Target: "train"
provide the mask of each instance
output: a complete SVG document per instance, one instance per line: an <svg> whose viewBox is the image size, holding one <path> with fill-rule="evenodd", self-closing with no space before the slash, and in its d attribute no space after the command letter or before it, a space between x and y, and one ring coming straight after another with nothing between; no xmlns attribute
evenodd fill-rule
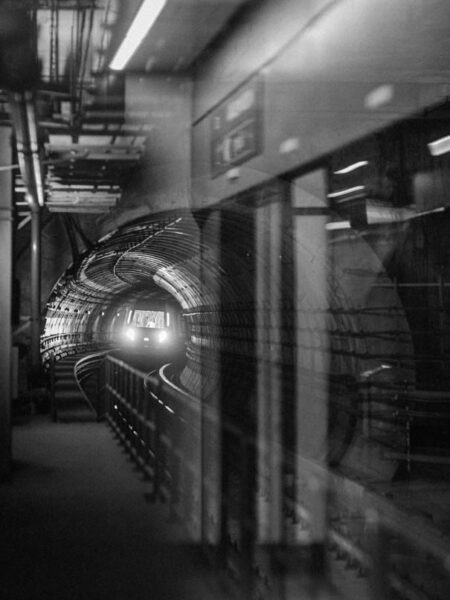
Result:
<svg viewBox="0 0 450 600"><path fill-rule="evenodd" d="M116 338L122 350L128 353L162 358L161 360L171 359L175 360L184 352L185 346L181 314L174 305L162 304L142 301L126 307L123 312L123 319L116 327Z"/></svg>
<svg viewBox="0 0 450 600"><path fill-rule="evenodd" d="M142 298L137 300L129 299L104 316L104 334L107 340L107 347L112 355L145 372L149 372L167 363L174 363L181 369L185 361L186 345L185 325L180 309L174 301L147 300Z"/></svg>

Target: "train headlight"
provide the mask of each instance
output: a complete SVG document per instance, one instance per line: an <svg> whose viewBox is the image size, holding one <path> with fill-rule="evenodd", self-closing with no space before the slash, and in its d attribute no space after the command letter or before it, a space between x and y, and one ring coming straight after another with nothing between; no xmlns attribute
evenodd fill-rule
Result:
<svg viewBox="0 0 450 600"><path fill-rule="evenodd" d="M136 338L136 333L134 329L132 328L128 328L124 331L124 335L126 339L133 342Z"/></svg>
<svg viewBox="0 0 450 600"><path fill-rule="evenodd" d="M168 335L167 331L161 331L158 335L158 337L157 338L159 343L163 343L167 341L168 337Z"/></svg>

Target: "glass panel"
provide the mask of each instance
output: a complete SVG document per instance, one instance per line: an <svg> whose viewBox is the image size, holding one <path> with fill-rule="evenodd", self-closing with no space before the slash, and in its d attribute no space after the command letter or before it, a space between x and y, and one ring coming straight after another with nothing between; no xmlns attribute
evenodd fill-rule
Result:
<svg viewBox="0 0 450 600"><path fill-rule="evenodd" d="M165 324L165 315L164 311L160 311L144 310L136 309L133 315L132 324L138 327L155 328L164 328Z"/></svg>

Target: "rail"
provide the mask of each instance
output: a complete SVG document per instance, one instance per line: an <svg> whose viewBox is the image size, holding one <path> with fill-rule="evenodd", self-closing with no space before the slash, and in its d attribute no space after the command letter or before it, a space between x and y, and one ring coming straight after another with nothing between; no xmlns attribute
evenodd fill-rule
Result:
<svg viewBox="0 0 450 600"><path fill-rule="evenodd" d="M101 419L105 414L104 391L104 375L103 370L104 362L109 350L102 350L88 355L78 360L75 364L74 368L75 378L79 388L85 399L88 404L97 415L97 419Z"/></svg>

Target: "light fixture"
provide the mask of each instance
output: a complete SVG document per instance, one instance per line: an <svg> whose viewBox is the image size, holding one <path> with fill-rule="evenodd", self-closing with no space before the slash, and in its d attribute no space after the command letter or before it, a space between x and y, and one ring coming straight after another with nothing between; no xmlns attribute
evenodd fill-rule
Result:
<svg viewBox="0 0 450 600"><path fill-rule="evenodd" d="M359 185L336 192L330 193L328 195L329 198L335 198L362 191L366 188L362 185Z"/></svg>
<svg viewBox="0 0 450 600"><path fill-rule="evenodd" d="M345 174L349 173L362 167L368 165L368 161L364 160L365 161L359 161L349 165L348 166L334 172L335 175Z"/></svg>
<svg viewBox="0 0 450 600"><path fill-rule="evenodd" d="M118 49L113 59L110 64L110 68L114 70L122 70L125 66L153 25L165 5L167 0L143 0L141 5L124 39Z"/></svg>
<svg viewBox="0 0 450 600"><path fill-rule="evenodd" d="M330 222L325 225L325 229L331 231L336 230L347 229L351 228L351 224L350 221L346 220L344 221L338 221Z"/></svg>
<svg viewBox="0 0 450 600"><path fill-rule="evenodd" d="M431 155L436 157L446 153L450 152L450 136L446 136L429 143L428 146Z"/></svg>

